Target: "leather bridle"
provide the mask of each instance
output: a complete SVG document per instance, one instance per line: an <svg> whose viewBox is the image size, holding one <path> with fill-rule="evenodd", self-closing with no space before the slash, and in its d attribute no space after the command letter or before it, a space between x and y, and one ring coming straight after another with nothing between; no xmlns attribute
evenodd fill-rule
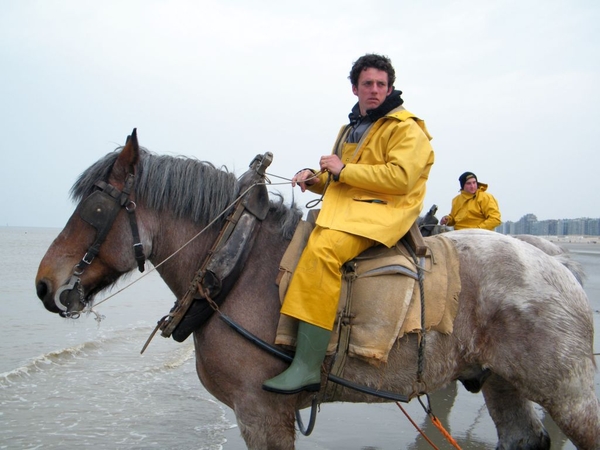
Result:
<svg viewBox="0 0 600 450"><path fill-rule="evenodd" d="M129 198L134 188L135 174L128 173L122 192L103 180L95 182L97 189L82 201L79 207L79 215L81 219L96 229L96 238L79 262L74 266L72 274L68 282L57 290L54 298L56 306L62 311L61 315L74 318L78 316L79 312L73 313L67 311L68 305L63 304L60 299L62 294L67 291L77 291L80 303L86 303L81 283L81 276L97 255L121 209L125 208L128 214L133 238L133 247L139 271L144 272L145 256L140 238L135 214L136 203Z"/></svg>

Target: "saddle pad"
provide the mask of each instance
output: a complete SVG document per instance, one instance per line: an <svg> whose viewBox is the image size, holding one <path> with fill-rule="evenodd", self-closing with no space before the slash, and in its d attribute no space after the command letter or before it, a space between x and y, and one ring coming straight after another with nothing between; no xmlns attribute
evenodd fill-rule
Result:
<svg viewBox="0 0 600 450"><path fill-rule="evenodd" d="M348 354L375 364L387 362L389 352L396 341L407 333L417 333L421 331L421 309L419 284L416 280L416 267L401 243L392 248L381 246L373 247L345 265L337 317L327 354L336 353L341 336L349 335ZM440 235L425 239L428 250L426 257L420 259L419 263L424 268L425 314L425 329L449 334L453 329L453 321L457 311L460 288L458 257L455 247L449 240ZM282 302L294 269L313 227L309 222L301 222L281 262L278 280L281 301ZM298 320L281 314L275 343L289 347L295 347Z"/></svg>

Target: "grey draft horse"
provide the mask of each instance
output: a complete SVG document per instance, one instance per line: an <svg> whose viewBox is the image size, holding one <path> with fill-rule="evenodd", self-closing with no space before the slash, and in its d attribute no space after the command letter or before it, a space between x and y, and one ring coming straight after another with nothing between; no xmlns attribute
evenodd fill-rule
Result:
<svg viewBox="0 0 600 450"><path fill-rule="evenodd" d="M539 236L523 234L513 236L513 237L528 243L534 246L550 256L553 256L572 272L582 286L585 278L581 265L571 258L568 251L562 247L550 241ZM438 207L434 204L425 215L418 219L418 225L423 237L432 236L448 232L453 229L446 226L440 225L436 215Z"/></svg>
<svg viewBox="0 0 600 450"><path fill-rule="evenodd" d="M550 449L549 437L532 404L540 404L578 449L600 449L600 405L594 389L593 316L587 297L576 277L555 258L518 239L491 232L466 230L445 233L458 250L462 287L453 335L428 332L423 380L430 393L457 379L476 382L498 431L498 449ZM155 267L181 248L180 252L158 268L160 275L178 299L184 295L201 262L218 236L221 219L196 239L190 240L236 198L239 189L234 175L205 162L182 157L157 156L139 147L135 131L124 147L110 153L82 173L72 190L77 208L40 263L36 281L37 294L49 311L64 316L76 315L93 301L95 295L141 264L131 246L138 243ZM286 396L263 391L261 383L284 370L287 364L240 336L214 315L193 332L198 376L206 389L235 412L239 429L248 449L293 449L295 445L295 410L309 405L312 397L307 393ZM219 309L255 336L267 342L274 342L280 307L276 279L280 260L302 213L296 208L285 206L281 200L270 201L268 213L261 222L246 263ZM393 347L387 364L379 368L355 358L348 358L343 378L374 388L414 397L417 361L417 335L412 335ZM104 204L93 204L99 185L124 207L113 210L110 227L88 216L102 211ZM341 402L382 402L386 400L343 387ZM135 210L139 242L130 218ZM100 233L104 238L99 248L94 246Z"/></svg>

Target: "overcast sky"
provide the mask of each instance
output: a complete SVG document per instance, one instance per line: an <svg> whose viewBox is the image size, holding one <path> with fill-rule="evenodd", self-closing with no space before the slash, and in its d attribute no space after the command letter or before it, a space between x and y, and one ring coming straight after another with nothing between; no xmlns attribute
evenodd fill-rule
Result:
<svg viewBox="0 0 600 450"><path fill-rule="evenodd" d="M458 175L467 170L475 172L497 198L504 221L514 221L531 212L540 220L600 216L599 124L600 96L600 4L597 0L465 1L343 0L289 2L278 0L162 0L0 0L0 142L2 154L0 166L0 225L62 227L74 209L68 195L70 187L81 172L106 153L113 151L136 126L141 145L156 153L191 156L225 166L240 175L256 154L271 151L275 159L268 172L290 178L300 167L317 167L319 156L330 153L336 134L356 100L347 77L352 63L363 54L373 52L390 56L397 72L396 87L404 92L405 107L426 121L437 158L430 175L424 213L433 203L439 205L439 217L450 210L451 199L459 192ZM313 198L296 188L295 199L302 204ZM291 199L290 186L272 187Z"/></svg>

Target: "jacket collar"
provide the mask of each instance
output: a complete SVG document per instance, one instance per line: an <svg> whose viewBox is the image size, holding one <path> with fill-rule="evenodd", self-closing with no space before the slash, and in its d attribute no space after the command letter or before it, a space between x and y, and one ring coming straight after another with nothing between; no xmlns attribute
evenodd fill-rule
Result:
<svg viewBox="0 0 600 450"><path fill-rule="evenodd" d="M401 97L402 91L398 90L393 90L391 94L387 96L383 103L376 108L371 110L367 110L366 115L370 121L374 122L399 106L403 105L403 100ZM360 115L360 110L357 102L352 109L351 113L349 115L350 124L354 124L364 119L364 117Z"/></svg>

